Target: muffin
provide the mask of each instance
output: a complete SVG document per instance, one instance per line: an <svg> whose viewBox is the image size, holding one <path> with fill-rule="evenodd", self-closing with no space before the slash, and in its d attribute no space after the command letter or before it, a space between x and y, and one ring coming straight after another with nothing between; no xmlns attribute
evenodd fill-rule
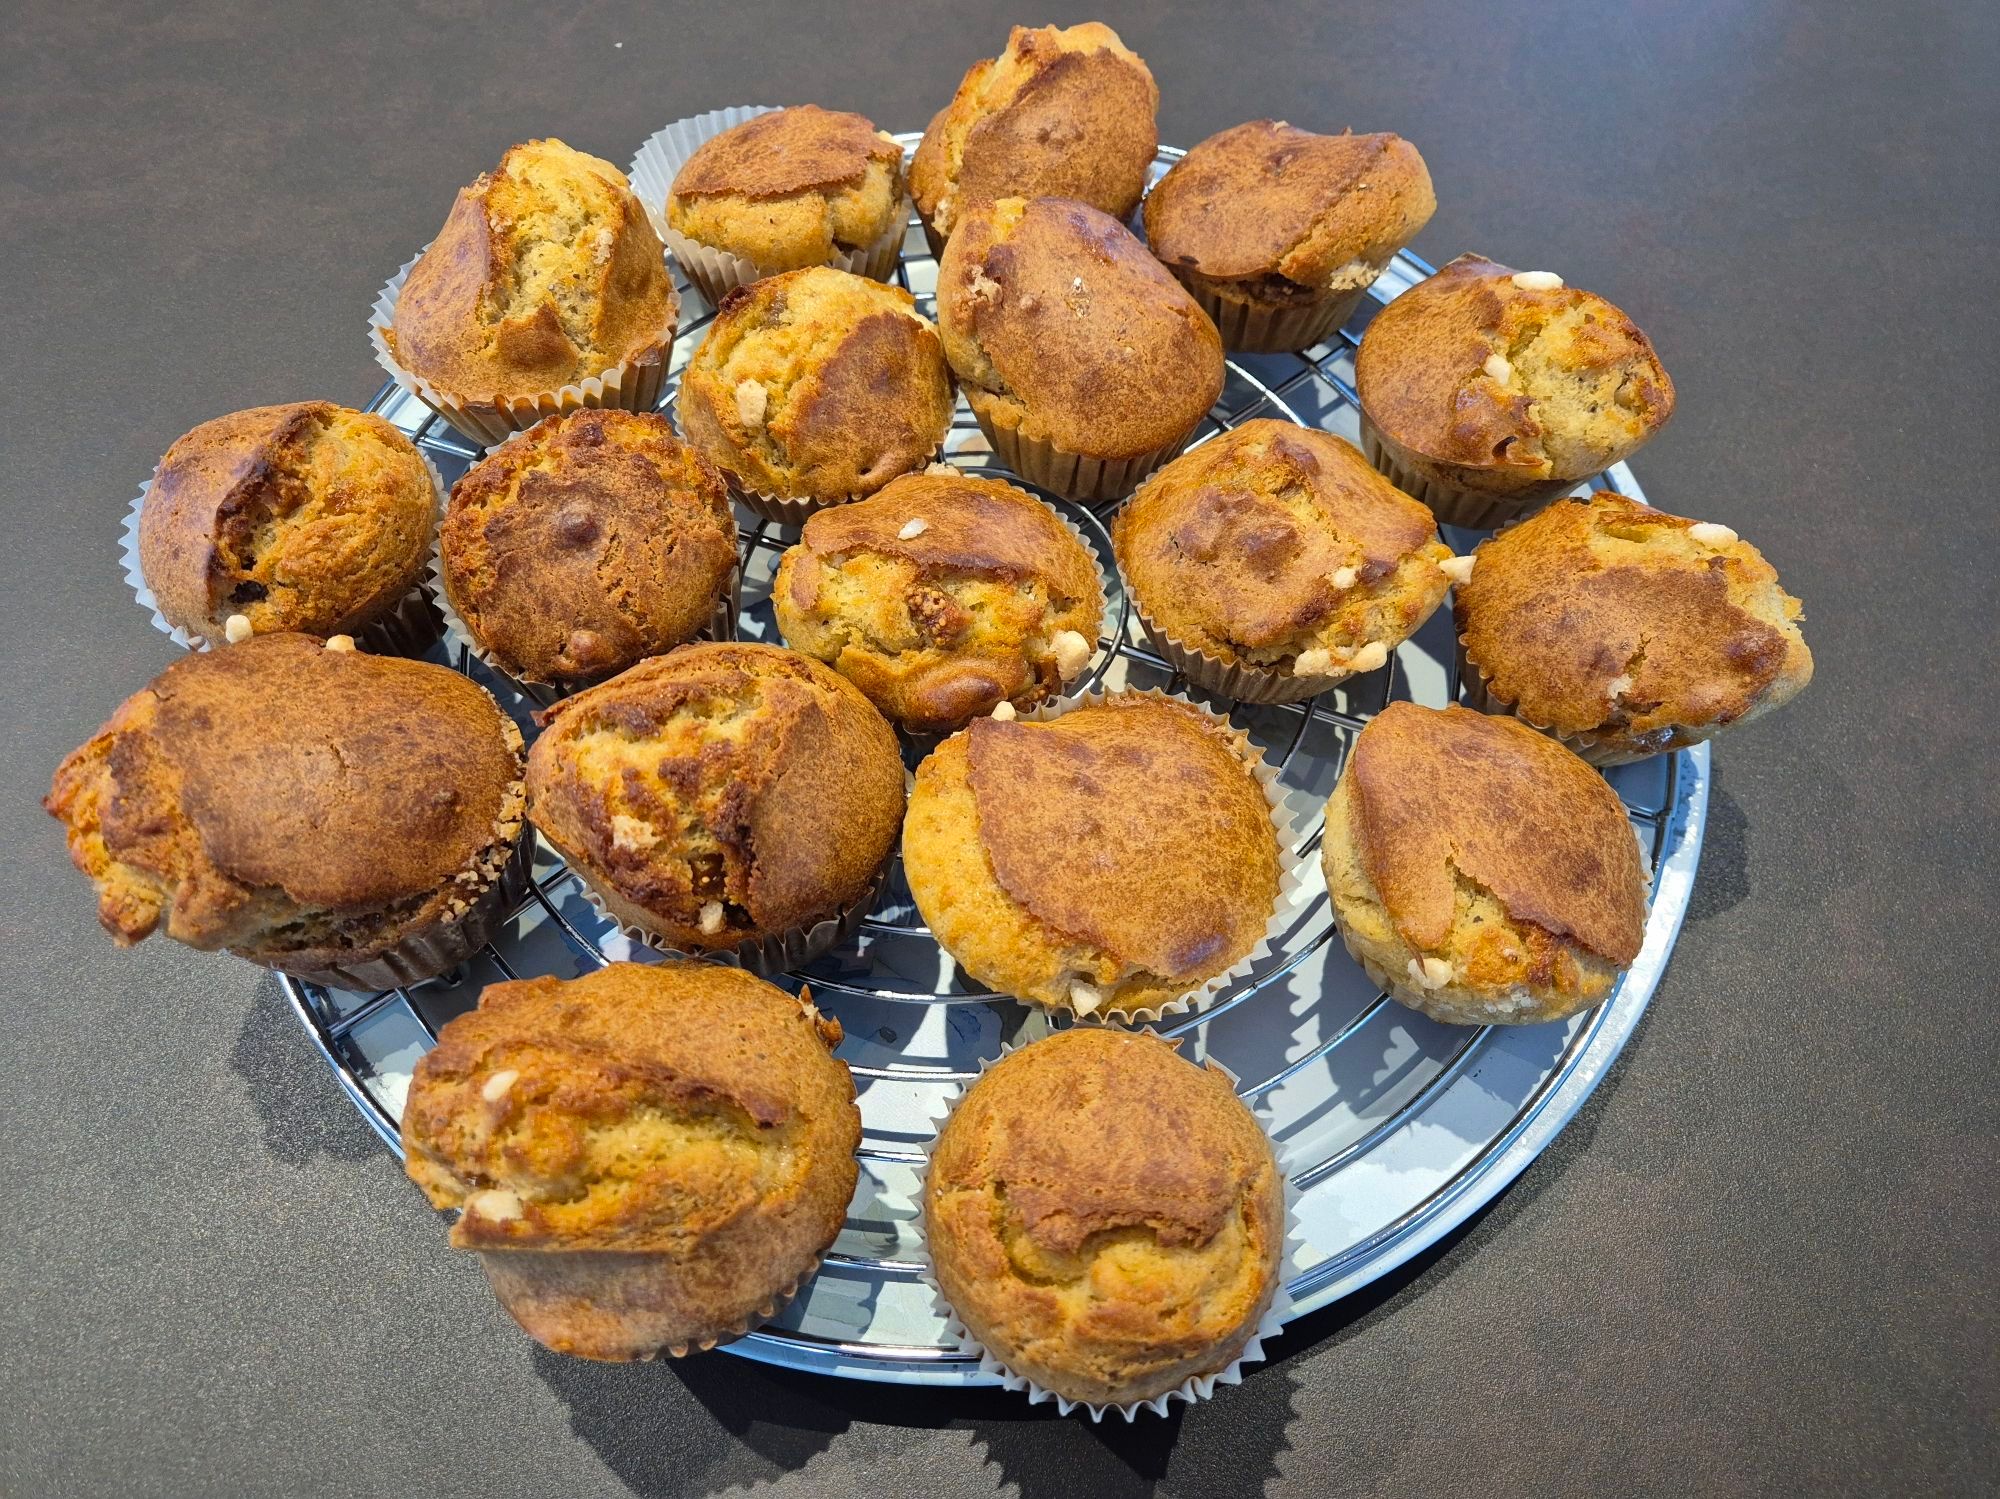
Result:
<svg viewBox="0 0 2000 1499"><path fill-rule="evenodd" d="M1603 298L1564 285L1553 272L1517 272L1477 256L1466 254L1389 303L1372 321L1356 355L1364 450L1393 482L1429 505L1442 523L1494 528L1538 508L1634 452L1667 422L1675 406L1673 386L1643 332Z"/></svg>
<svg viewBox="0 0 2000 1499"><path fill-rule="evenodd" d="M890 719L918 732L949 732L1005 703L1018 710L1032 709L1082 674L1095 652L1105 599L1097 563L1075 532L1039 499L1013 486L940 466L934 471L901 477L869 500L820 512L807 522L800 542L783 554L771 595L780 629L789 645L840 670Z"/></svg>
<svg viewBox="0 0 2000 1499"><path fill-rule="evenodd" d="M1144 62L1106 25L1090 22L1070 27L1013 28L1002 56L977 62L967 71L950 103L929 123L911 163L909 185L935 255L971 204L1007 197L1057 197L1080 201L1122 220L1138 205L1157 149L1158 88Z"/></svg>
<svg viewBox="0 0 2000 1499"><path fill-rule="evenodd" d="M1149 638L1176 668L1207 689L1252 702L1296 701L1326 690L1354 674L1377 669L1441 605L1450 583L1444 566L1453 560L1427 510L1383 479L1353 446L1330 433L1273 420L1254 420L1203 443L1154 474L1119 512L1112 528L1118 562Z"/></svg>
<svg viewBox="0 0 2000 1499"><path fill-rule="evenodd" d="M1178 276L1217 325L1228 349L1252 352L1298 351L1320 342L1345 322L1380 273L1429 220L1437 206L1425 163L1414 146L1392 133L1319 135L1281 122L1258 120L1219 133L1198 144L1157 183L1145 202L1145 225L1152 252Z"/></svg>
<svg viewBox="0 0 2000 1499"><path fill-rule="evenodd" d="M829 668L793 652L767 645L700 643L648 660L549 709L528 765L529 816L615 921L660 945L694 952L733 953L739 962L771 972L796 965L828 947L859 920L903 818L905 776L894 733L857 688Z"/></svg>
<svg viewBox="0 0 2000 1499"><path fill-rule="evenodd" d="M1757 549L1726 526L1669 515L1612 492L1599 492L1586 501L1564 500L1483 543L1454 603L1470 700L1486 711L1510 712L1559 739L1591 764L1615 766L1696 744L1791 701L1811 680L1814 662L1797 624L1803 606L1781 588L1776 572Z"/></svg>
<svg viewBox="0 0 2000 1499"><path fill-rule="evenodd" d="M932 460L950 426L953 393L937 328L916 312L909 292L837 270L810 268L777 275L729 293L682 377L678 398L681 429L690 443L723 470L745 505L764 518L795 526L819 508L866 496Z"/></svg>
<svg viewBox="0 0 2000 1499"><path fill-rule="evenodd" d="M714 626L728 602L737 562L736 528L726 486L718 470L676 437L663 414L584 409L546 419L475 464L453 488L440 533L440 573L447 600L479 650L497 667L526 682L568 686L606 676L649 656L663 653Z"/></svg>
<svg viewBox="0 0 2000 1499"><path fill-rule="evenodd" d="M1183 446L1223 390L1222 346L1214 326L1186 292L1124 227L1092 207L1068 200L1010 198L966 208L941 261L938 279L939 326L947 355L984 433L1005 465L1031 482L1075 500L1098 502L1122 497Z"/></svg>
<svg viewBox="0 0 2000 1499"><path fill-rule="evenodd" d="M693 963L616 964L571 981L542 977L488 986L475 1009L450 1021L415 1069L401 1123L407 1171L438 1209L462 1209L449 1235L452 1247L477 1251L501 1304L533 1338L556 1352L620 1362L713 1347L770 1316L814 1270L839 1231L855 1185L861 1124L850 1070L831 1054L842 1028L811 1005L736 969Z"/></svg>
<svg viewBox="0 0 2000 1499"><path fill-rule="evenodd" d="M1336 924L1350 954L1386 993L1436 1020L1458 1025L1523 1024L1563 1019L1604 999L1641 950L1646 914L1646 878L1636 837L1619 799L1600 775L1559 744L1514 719L1487 716L1455 705L1438 710L1398 701L1376 716L1358 735L1327 808L1322 860Z"/></svg>
<svg viewBox="0 0 2000 1499"><path fill-rule="evenodd" d="M1177 1393L1192 1400L1242 1356L1281 1287L1285 1218L1283 1177L1268 1138L1221 1068L1189 1062L1155 1035L1079 1026L1004 1055L969 1086L938 1133L923 1187L926 1248L941 1295L968 1334L1008 1371L1069 1402L1127 1408Z"/></svg>
<svg viewBox="0 0 2000 1499"><path fill-rule="evenodd" d="M481 688L456 672L418 661L361 654L348 642L288 633L255 637L227 650L186 656L124 702L100 732L64 760L43 805L66 826L71 861L97 886L100 922L119 946L131 946L157 930L196 949L225 949L265 967L336 987L366 989L418 982L467 959L523 893L521 735Z"/></svg>
<svg viewBox="0 0 2000 1499"><path fill-rule="evenodd" d="M904 833L904 867L913 898L935 938L971 978L1001 993L1053 1010L1125 1020L1150 1019L1179 1007L1259 949L1278 903L1283 853L1257 749L1225 722L1180 699L1124 692L1094 700L1042 721L979 718L928 755L917 771Z"/></svg>
<svg viewBox="0 0 2000 1499"><path fill-rule="evenodd" d="M894 276L908 214L901 147L862 116L808 105L762 113L707 139L679 166L666 201L668 243L693 282L712 303L731 289L780 272L826 265L886 282Z"/></svg>
<svg viewBox="0 0 2000 1499"><path fill-rule="evenodd" d="M416 594L428 557L439 496L433 474L410 440L384 419L321 400L243 410L205 422L174 442L161 461L142 502L137 531L140 569L162 617L197 644L216 645L248 635L297 630L322 635L367 633L371 644L422 649L430 611Z"/></svg>
<svg viewBox="0 0 2000 1499"><path fill-rule="evenodd" d="M623 173L607 162L550 139L515 145L493 170L461 190L444 227L377 307L377 347L392 375L468 436L485 443L575 406L608 406L644 412L656 403L677 325L678 305L659 235Z"/></svg>

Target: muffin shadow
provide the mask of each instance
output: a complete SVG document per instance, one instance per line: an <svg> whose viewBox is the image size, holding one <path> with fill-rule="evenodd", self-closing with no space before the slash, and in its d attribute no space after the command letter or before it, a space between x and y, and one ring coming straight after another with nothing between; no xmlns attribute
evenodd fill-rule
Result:
<svg viewBox="0 0 2000 1499"><path fill-rule="evenodd" d="M1739 803L1726 790L1712 784L1703 836L1701 864L1684 919L1694 925L1731 911L1751 893L1748 865L1749 822Z"/></svg>
<svg viewBox="0 0 2000 1499"><path fill-rule="evenodd" d="M357 1111L346 1103L332 1071L311 1054L309 1045L274 975L257 986L255 999L230 1054L231 1068L244 1082L259 1119L267 1154L289 1166L305 1166L321 1155L340 1161L368 1161L383 1148Z"/></svg>

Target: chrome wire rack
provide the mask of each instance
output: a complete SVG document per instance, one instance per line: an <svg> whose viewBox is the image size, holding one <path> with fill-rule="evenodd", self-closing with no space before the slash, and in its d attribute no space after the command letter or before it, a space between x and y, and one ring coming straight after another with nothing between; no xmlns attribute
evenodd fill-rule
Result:
<svg viewBox="0 0 2000 1499"><path fill-rule="evenodd" d="M1278 1142L1297 1192L1302 1242L1287 1269L1297 1312L1328 1304L1408 1259L1499 1193L1572 1116L1630 1036L1663 971L1689 900L1705 817L1709 755L1707 747L1608 772L1652 865L1652 894L1644 951L1608 1002L1564 1024L1478 1029L1444 1026L1396 1004L1367 981L1336 940L1314 858L1307 899L1272 953L1198 1015L1169 1017L1157 1030L1227 1064ZM1058 1021L964 981L924 929L897 864L856 939L780 982L810 985L817 1003L841 1020L864 1119L860 1182L844 1228L818 1275L775 1322L728 1346L741 1355L830 1374L903 1383L978 1384L987 1378L947 1343L914 1258L915 1172L942 1102L1006 1042L1033 1038ZM577 879L543 847L526 897L475 959L433 983L358 995L282 978L294 1009L361 1113L393 1150L411 1069L450 1017L469 1009L486 983L535 974L573 976L610 961L658 957L631 944L584 901ZM1106 565L1108 599L1100 652L1080 690L1130 685L1186 692L1232 718L1279 767L1306 854L1318 848L1325 804L1355 733L1389 700L1444 704L1458 695L1448 607L1379 670L1302 705L1241 706L1194 691L1143 644L1115 569L1102 515L1045 494L1084 534ZM1432 269L1406 253L1381 279L1345 330L1304 355L1232 356L1223 394L1194 441L1260 416L1296 421L1358 440L1353 355L1370 315ZM740 511L744 576L738 638L779 641L768 592L789 535ZM411 436L452 482L480 451L392 382L370 405ZM534 702L448 635L430 655L482 681L532 736ZM666 410L713 310L682 280L683 320L662 402ZM913 222L898 275L927 314L934 312L936 266ZM998 465L962 400L945 448L950 462L975 471ZM1622 464L1591 484L1644 498ZM1448 530L1446 539L1464 553L1478 537ZM1167 148L1155 164L1156 177L1183 153ZM912 766L929 745L910 743Z"/></svg>

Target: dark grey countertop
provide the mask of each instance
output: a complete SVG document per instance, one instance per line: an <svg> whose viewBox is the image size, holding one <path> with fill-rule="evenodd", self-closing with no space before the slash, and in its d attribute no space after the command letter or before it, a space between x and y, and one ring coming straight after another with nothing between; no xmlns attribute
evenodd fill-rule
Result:
<svg viewBox="0 0 2000 1499"><path fill-rule="evenodd" d="M201 419L241 406L320 395L360 403L380 382L362 327L376 288L438 226L455 190L515 139L551 133L621 161L657 125L723 103L817 101L916 129L1022 13L1001 6L544 4L28 4L11 8L0 72L0 230L11 296L4 355L5 890L0 928L0 1484L5 1494L706 1494L734 1487L834 1494L1976 1492L1999 1473L1994 1040L1994 506L2000 7L1695 1L1644 5L1098 5L1161 79L1163 138L1183 145L1251 116L1406 133L1428 156L1441 207L1415 248L1436 263L1471 248L1608 293L1653 335L1680 389L1679 415L1637 465L1655 503L1738 525L1806 601L1819 678L1797 705L1716 747L1714 817L1687 931L1640 1035L1580 1118L1489 1213L1389 1283L1300 1323L1247 1383L1168 1420L1093 1429L994 1392L961 1397L789 1377L726 1355L622 1370L562 1361L520 1338L336 1088L268 979L246 964L157 942L113 952L38 800L56 760L174 655L132 602L114 565L121 512L167 441Z"/></svg>

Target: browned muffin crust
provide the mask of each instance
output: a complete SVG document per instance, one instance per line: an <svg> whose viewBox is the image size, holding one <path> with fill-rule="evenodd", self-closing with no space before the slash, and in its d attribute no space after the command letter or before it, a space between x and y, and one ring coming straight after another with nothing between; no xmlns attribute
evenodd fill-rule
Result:
<svg viewBox="0 0 2000 1499"><path fill-rule="evenodd" d="M939 327L951 365L981 417L1072 453L1107 459L1137 457L1185 439L1220 395L1223 381L1222 345L1214 326L1187 293L1121 224L1088 205L1056 198L1010 199L969 209L945 249L938 276Z"/></svg>
<svg viewBox="0 0 2000 1499"><path fill-rule="evenodd" d="M294 629L321 634L354 633L389 611L418 584L425 566L437 501L431 475L411 441L384 419L321 400L241 410L201 424L173 443L162 460L140 513L139 550L142 573L168 623L213 643L223 641L228 617L242 613L255 634Z"/></svg>
<svg viewBox="0 0 2000 1499"><path fill-rule="evenodd" d="M123 703L108 724L60 766L44 806L67 825L71 859L98 886L100 923L121 947L137 943L163 923L169 937L202 949L228 948L267 966L313 970L375 955L414 931L455 914L491 882L519 834L522 808L520 735L481 688L457 672L422 662L328 649L309 636L278 633L181 660Z"/></svg>
<svg viewBox="0 0 2000 1499"><path fill-rule="evenodd" d="M571 683L600 677L683 643L708 626L736 563L736 528L726 486L719 472L674 433L665 415L584 408L544 420L470 468L452 490L439 538L445 593L479 645L511 674L531 682Z"/></svg>
<svg viewBox="0 0 2000 1499"><path fill-rule="evenodd" d="M974 1082L938 1134L924 1189L926 1242L944 1297L972 1334L1008 1368L1071 1400L1113 1404L1148 1399L1225 1367L1239 1355L1270 1301L1281 1272L1284 1220L1282 1177L1269 1141L1220 1069L1194 1065L1152 1034L1083 1026L1051 1035L1000 1059Z"/></svg>
<svg viewBox="0 0 2000 1499"><path fill-rule="evenodd" d="M765 112L707 140L682 165L673 182L670 194L679 198L728 195L760 200L850 186L862 180L871 162L901 163L901 148L878 132L861 114L827 110L811 104Z"/></svg>
<svg viewBox="0 0 2000 1499"><path fill-rule="evenodd" d="M1601 491L1585 502L1565 500L1481 544L1470 580L1455 593L1455 618L1469 658L1489 677L1488 690L1537 726L1638 753L1660 753L1707 738L1715 729L1789 702L1811 680L1813 659L1796 624L1803 606L1780 587L1777 573L1755 548L1732 534Z"/></svg>
<svg viewBox="0 0 2000 1499"><path fill-rule="evenodd" d="M1392 301L1373 319L1357 353L1356 384L1365 416L1387 440L1435 466L1442 478L1463 489L1509 491L1540 481L1575 483L1630 455L1670 419L1674 403L1673 385L1646 337L1628 317L1601 297L1573 287L1523 288L1511 268L1466 254ZM1504 378L1486 368L1495 354L1506 362Z"/></svg>
<svg viewBox="0 0 2000 1499"><path fill-rule="evenodd" d="M1450 584L1436 564L1452 554L1440 543L1430 511L1383 479L1352 445L1328 432L1261 418L1219 435L1173 461L1144 485L1118 514L1112 529L1119 562L1139 606L1174 638L1225 661L1280 664L1309 649L1353 649L1373 640L1398 645L1441 603Z"/></svg>
<svg viewBox="0 0 2000 1499"><path fill-rule="evenodd" d="M487 987L476 1009L450 1021L415 1070L401 1124L408 1173L439 1209L465 1208L451 1231L452 1246L479 1251L501 1301L531 1335L558 1352L619 1361L707 1345L744 1329L793 1288L838 1234L857 1179L860 1120L849 1070L831 1055L842 1029L810 1004L738 970L714 965L619 963L570 981L541 977Z"/></svg>
<svg viewBox="0 0 2000 1499"><path fill-rule="evenodd" d="M1041 723L976 719L966 730L967 777L980 813L978 834L999 883L1016 904L1047 926L1164 979L1198 981L1245 957L1262 937L1278 894L1279 856L1268 800L1245 764L1243 751L1191 705L1149 695L1115 695Z"/></svg>
<svg viewBox="0 0 2000 1499"><path fill-rule="evenodd" d="M401 290L387 341L399 363L443 392L469 401L531 394L593 377L625 361L659 356L676 323L678 306L659 237L622 172L555 139L512 146L495 169L461 190L439 235L412 268Z"/></svg>
<svg viewBox="0 0 2000 1499"><path fill-rule="evenodd" d="M853 685L817 661L774 646L699 642L645 662L550 709L528 761L529 815L551 844L591 879L613 914L661 934L679 948L714 951L834 916L862 895L895 842L904 806L904 773L893 731Z"/></svg>
<svg viewBox="0 0 2000 1499"><path fill-rule="evenodd" d="M1122 219L1138 204L1157 148L1158 89L1146 65L1106 25L1090 22L1067 28L1014 28L1002 55L975 63L965 74L951 102L931 121L912 160L909 183L920 214L941 239L954 232L963 211L978 202L1006 197L1061 197L1085 203Z"/></svg>
<svg viewBox="0 0 2000 1499"><path fill-rule="evenodd" d="M926 466L948 430L953 397L938 330L916 312L909 292L831 268L813 267L772 276L729 292L682 379L678 400L681 427L690 442L743 488L767 495L837 501L871 493L901 474Z"/></svg>
<svg viewBox="0 0 2000 1499"><path fill-rule="evenodd" d="M1279 122L1260 119L1226 130L1200 143L1169 171L1146 198L1145 217L1148 241L1157 258L1198 278L1218 292L1261 302L1282 302L1370 283L1396 252L1427 224L1436 206L1428 171L1414 145L1391 133L1319 135Z"/></svg>
<svg viewBox="0 0 2000 1499"><path fill-rule="evenodd" d="M1642 943L1645 918L1645 881L1633 832L1621 802L1602 777L1565 748L1516 720L1484 715L1454 705L1439 711L1400 701L1376 716L1357 738L1350 760L1355 826L1364 866L1398 933L1417 950L1439 950L1450 936L1461 881L1493 895L1512 919L1576 944L1619 967L1630 967Z"/></svg>
<svg viewBox="0 0 2000 1499"><path fill-rule="evenodd" d="M892 719L925 732L951 730L1007 701L1024 711L1061 692L1065 679L1057 639L1066 631L1085 638L1093 651L1103 611L1102 579L1091 556L1052 510L1032 495L1000 481L952 472L905 475L868 500L819 512L807 521L799 544L786 551L773 586L773 600L787 643L839 669Z"/></svg>

